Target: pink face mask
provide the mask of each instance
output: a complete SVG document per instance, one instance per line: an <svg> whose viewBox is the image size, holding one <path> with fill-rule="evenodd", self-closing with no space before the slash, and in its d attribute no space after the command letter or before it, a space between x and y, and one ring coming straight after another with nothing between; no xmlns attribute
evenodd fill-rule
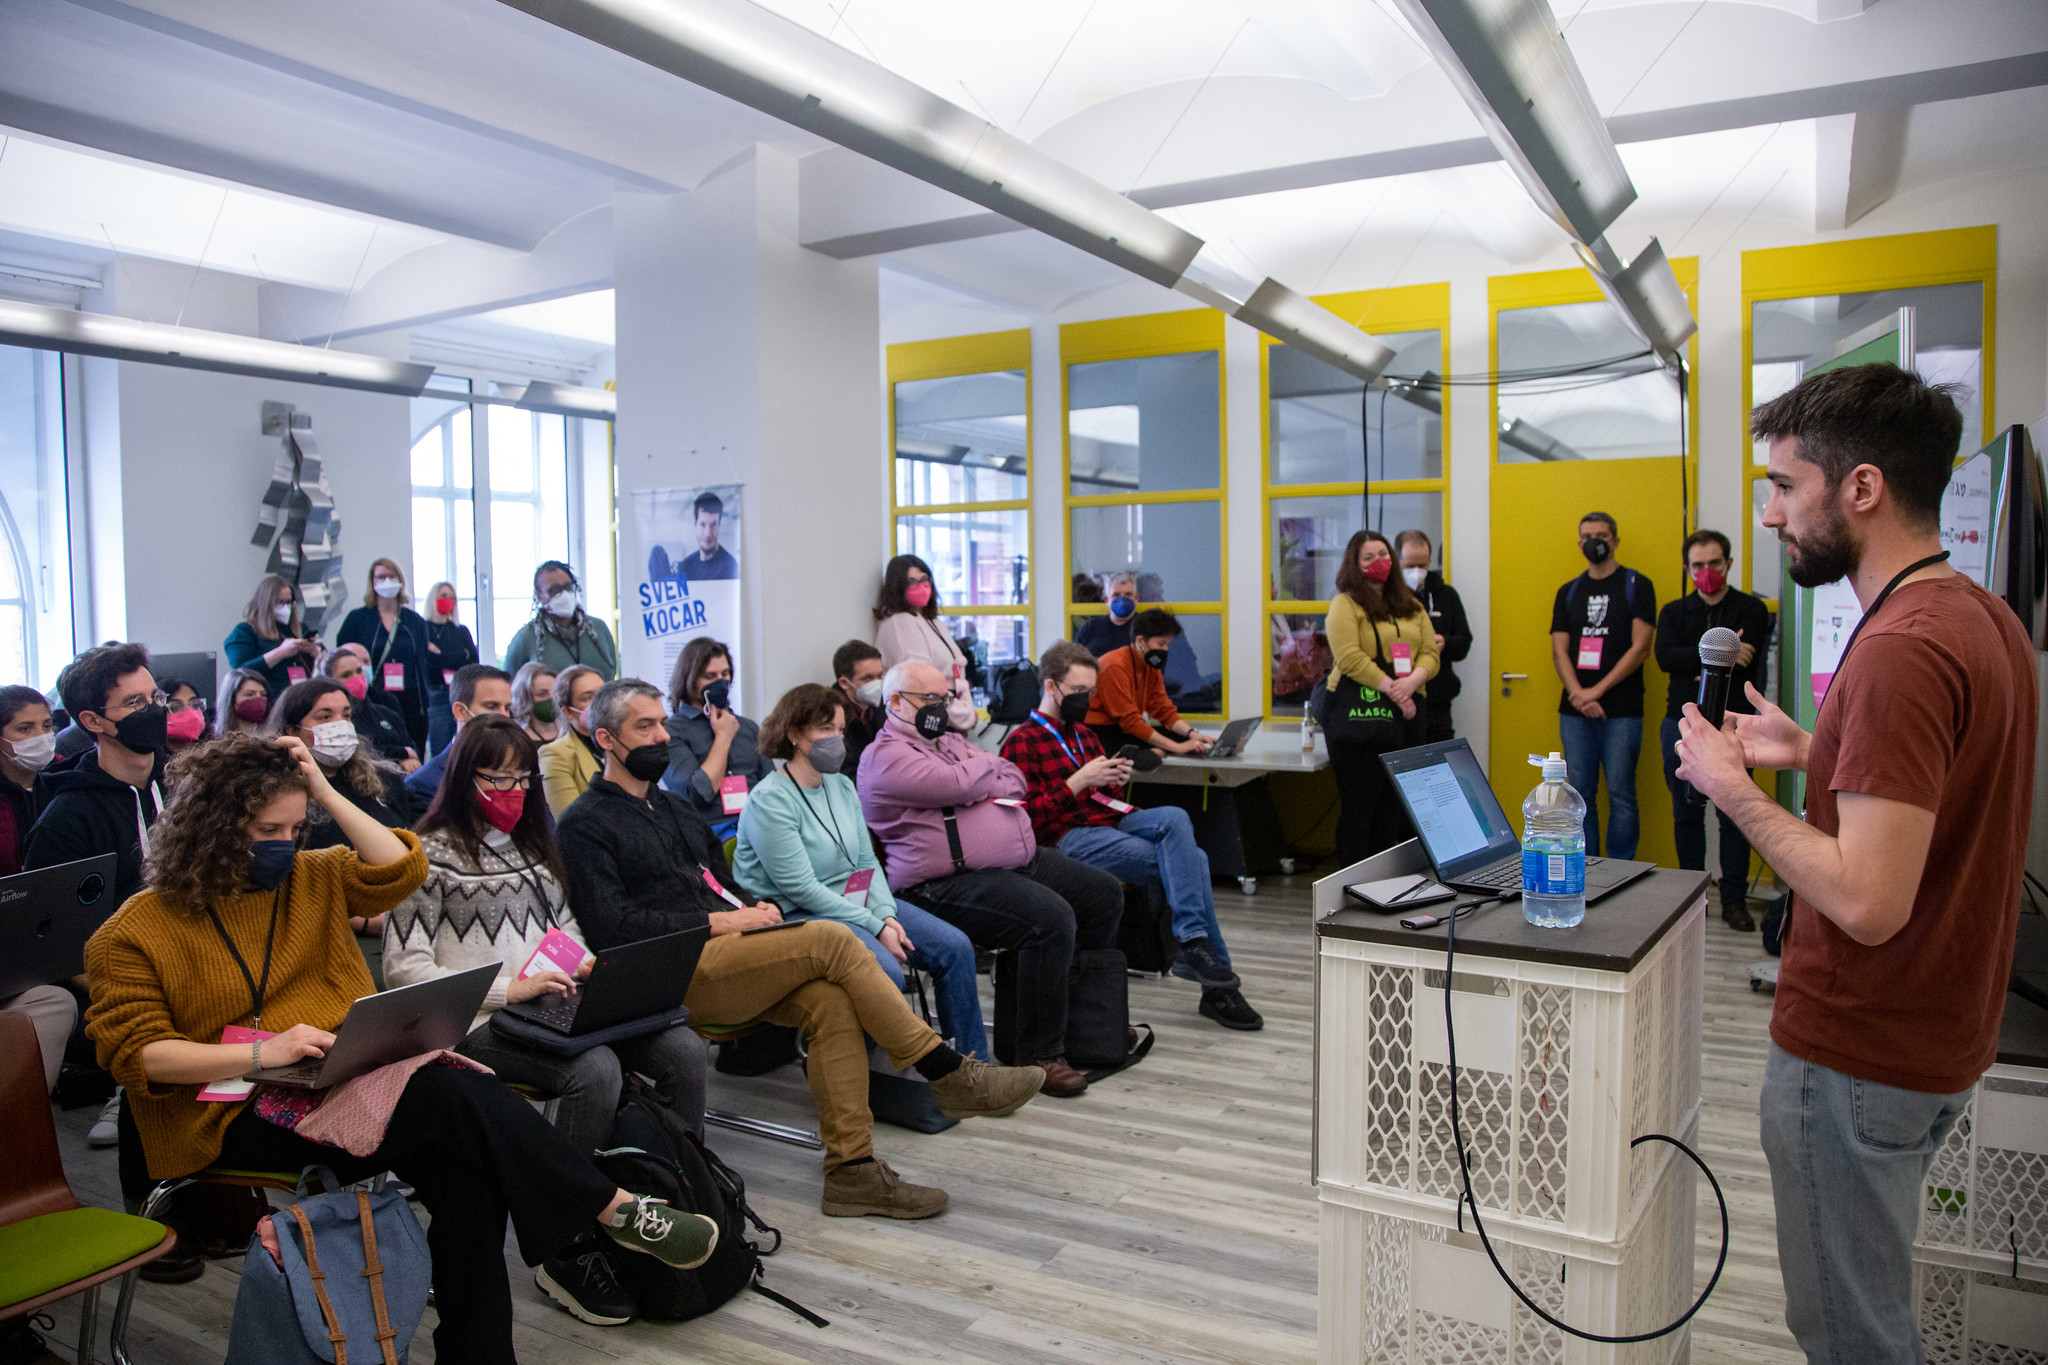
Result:
<svg viewBox="0 0 2048 1365"><path fill-rule="evenodd" d="M205 725L204 717L197 708L189 706L170 715L166 723L166 734L170 740L187 743L197 740L204 731Z"/></svg>
<svg viewBox="0 0 2048 1365"><path fill-rule="evenodd" d="M921 610L930 604L933 594L932 585L928 582L919 582L909 585L905 590L905 601L915 609Z"/></svg>
<svg viewBox="0 0 2048 1365"><path fill-rule="evenodd" d="M340 685L350 696L359 701L366 697L368 689L368 679L364 674L358 673L340 681Z"/></svg>

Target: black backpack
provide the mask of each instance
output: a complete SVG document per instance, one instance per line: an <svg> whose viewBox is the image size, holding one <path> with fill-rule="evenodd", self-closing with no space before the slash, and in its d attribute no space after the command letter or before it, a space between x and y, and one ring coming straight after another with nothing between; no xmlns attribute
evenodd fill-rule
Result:
<svg viewBox="0 0 2048 1365"><path fill-rule="evenodd" d="M620 1283L635 1297L643 1318L659 1321L687 1320L706 1315L748 1287L822 1328L829 1322L762 1284L761 1258L780 1249L781 1232L763 1223L746 1202L744 1180L705 1146L660 1100L651 1084L629 1073L606 1148L594 1154L595 1164L606 1177L632 1193L664 1199L679 1212L704 1214L719 1224L719 1239L710 1259L694 1270L675 1269L652 1257L628 1253L609 1257ZM748 1235L747 1225L775 1239L764 1253Z"/></svg>
<svg viewBox="0 0 2048 1365"><path fill-rule="evenodd" d="M995 669L987 684L989 724L1018 725L1026 721L1041 699L1041 688L1036 666L1027 660L1018 660Z"/></svg>

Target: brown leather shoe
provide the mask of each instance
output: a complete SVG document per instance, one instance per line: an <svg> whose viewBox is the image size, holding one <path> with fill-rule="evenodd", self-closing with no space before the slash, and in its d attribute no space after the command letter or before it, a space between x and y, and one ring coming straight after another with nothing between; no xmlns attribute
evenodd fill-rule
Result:
<svg viewBox="0 0 2048 1365"><path fill-rule="evenodd" d="M865 1163L838 1167L826 1175L820 1208L826 1216L843 1217L873 1216L909 1220L929 1218L945 1210L950 1199L944 1191L905 1182L879 1157Z"/></svg>
<svg viewBox="0 0 2048 1365"><path fill-rule="evenodd" d="M968 1056L954 1072L932 1083L930 1089L941 1113L950 1118L1003 1117L1013 1113L1038 1094L1047 1074L1038 1066L995 1067Z"/></svg>
<svg viewBox="0 0 2048 1365"><path fill-rule="evenodd" d="M1064 1057L1040 1060L1036 1065L1043 1070L1045 1077L1039 1093L1056 1098L1067 1098L1077 1096L1085 1092L1089 1084L1086 1077L1069 1064Z"/></svg>

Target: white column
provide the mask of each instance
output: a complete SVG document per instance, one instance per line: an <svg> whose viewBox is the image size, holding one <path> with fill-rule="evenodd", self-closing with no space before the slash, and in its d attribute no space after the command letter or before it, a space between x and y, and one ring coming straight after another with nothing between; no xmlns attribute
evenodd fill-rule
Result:
<svg viewBox="0 0 2048 1365"><path fill-rule="evenodd" d="M759 718L787 688L804 681L829 681L831 652L847 638L869 636L878 565L888 549L886 468L876 265L872 260L836 261L798 245L796 161L781 151L759 145L686 195L620 194L615 202L618 379L617 478L623 547L637 489L728 483L744 486L741 555L745 634L738 661L742 712ZM622 627L631 631L644 564L619 565Z"/></svg>
<svg viewBox="0 0 2048 1365"><path fill-rule="evenodd" d="M1067 524L1064 507L1062 367L1059 324L1042 317L1033 320L1030 330L1031 394L1031 462L1030 497L1032 502L1033 646L1040 655L1055 640L1071 638L1065 608L1069 585L1066 563Z"/></svg>
<svg viewBox="0 0 2048 1365"><path fill-rule="evenodd" d="M1455 732L1469 740L1483 767L1489 761L1491 704L1499 685L1491 656L1491 472L1493 456L1489 392L1483 385L1456 385L1445 390L1444 400L1449 416L1449 445L1445 452L1450 478L1450 538L1452 580L1465 606L1475 641L1466 660L1457 667L1464 687L1452 706ZM1484 374L1490 369L1489 342L1490 319L1486 278L1476 272L1453 280L1451 338L1451 374Z"/></svg>
<svg viewBox="0 0 2048 1365"><path fill-rule="evenodd" d="M1228 711L1233 717L1264 713L1264 655L1270 647L1267 622L1262 612L1265 578L1262 493L1264 411L1260 381L1261 335L1247 324L1228 319L1225 325L1224 353L1226 410L1225 447L1227 453L1226 502L1228 557L1224 605L1228 630Z"/></svg>

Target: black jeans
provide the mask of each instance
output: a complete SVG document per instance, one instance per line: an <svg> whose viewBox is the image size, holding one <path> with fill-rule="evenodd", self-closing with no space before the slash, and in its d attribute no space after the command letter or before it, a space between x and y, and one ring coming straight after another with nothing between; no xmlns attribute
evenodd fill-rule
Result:
<svg viewBox="0 0 2048 1365"><path fill-rule="evenodd" d="M1676 746L1679 736L1678 720L1667 717L1661 723L1660 731L1663 771L1673 801L1675 842L1680 869L1705 871L1706 861L1705 803L1689 804L1684 797L1684 784L1675 776L1678 765ZM1747 838L1729 816L1715 808L1719 823L1720 900L1723 906L1746 904L1751 848Z"/></svg>
<svg viewBox="0 0 2048 1365"><path fill-rule="evenodd" d="M1450 709L1446 706L1443 710L1424 710L1425 729L1422 743L1433 743L1454 738L1455 733Z"/></svg>
<svg viewBox="0 0 2048 1365"><path fill-rule="evenodd" d="M1388 746L1331 738L1327 741L1331 765L1338 789L1340 806L1335 835L1335 853L1339 866L1347 866L1414 837L1414 829L1379 757L1390 750ZM1409 727L1416 732L1412 741L1404 741L1399 747L1422 742L1420 718Z"/></svg>
<svg viewBox="0 0 2048 1365"><path fill-rule="evenodd" d="M513 1362L513 1303L503 1255L506 1220L510 1216L523 1259L533 1265L561 1253L592 1226L617 1189L524 1101L492 1076L433 1064L416 1071L392 1114L383 1144L367 1158L311 1141L263 1119L249 1105L228 1126L216 1165L247 1170L295 1172L310 1164L329 1167L342 1181L356 1181L389 1170L415 1189L430 1215L428 1233L439 1322L434 1334L437 1359L449 1362ZM134 1199L146 1194L151 1182L142 1172L138 1189L130 1188L142 1152L124 1108L122 1164L123 1189Z"/></svg>
<svg viewBox="0 0 2048 1365"><path fill-rule="evenodd" d="M916 904L965 932L976 946L1016 953L1018 1018L1015 1054L1020 1064L1064 1056L1070 967L1074 950L1114 948L1123 907L1123 887L1116 877L1042 847L1028 864L1013 870L983 870L934 879L900 892L899 898Z"/></svg>

